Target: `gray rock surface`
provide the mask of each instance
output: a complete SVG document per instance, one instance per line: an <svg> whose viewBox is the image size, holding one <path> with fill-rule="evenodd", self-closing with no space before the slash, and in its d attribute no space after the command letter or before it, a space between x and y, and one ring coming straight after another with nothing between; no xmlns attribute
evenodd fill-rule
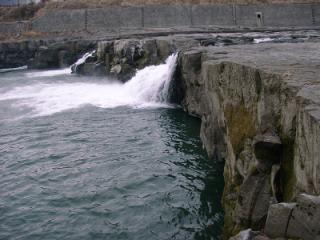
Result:
<svg viewBox="0 0 320 240"><path fill-rule="evenodd" d="M176 81L182 92L181 102L185 110L192 114L202 118L201 137L204 145L210 157L225 160L225 168L224 172L225 184L223 203L225 210L225 217L224 236L227 237L247 228L262 229L269 205L277 201L291 201L301 192L312 194L319 194L320 172L319 135L320 125L320 84L319 51L320 43L302 43L264 44L206 48L200 47L180 53L179 67L180 71ZM275 171L275 163L279 170ZM272 137L267 137L272 132Z"/></svg>
<svg viewBox="0 0 320 240"><path fill-rule="evenodd" d="M320 235L320 227L319 223L320 217L320 197L304 194L300 194L297 198L297 203L283 203L275 204L271 205L268 212L268 216L265 227L265 232L268 236L273 238L298 239L310 240L313 239L319 239Z"/></svg>
<svg viewBox="0 0 320 240"><path fill-rule="evenodd" d="M297 205L293 210L291 218L289 218L288 227L287 231L286 236L290 238L301 238L305 240L319 239L320 235L320 196L313 196L305 194L302 194L297 197Z"/></svg>
<svg viewBox="0 0 320 240"><path fill-rule="evenodd" d="M163 39L152 38L140 39L127 39L104 41L98 42L97 49L97 61L105 63L106 74L110 75L122 81L126 81L133 77L137 69L141 69L149 65L159 64L165 60L170 54L174 52L175 46L171 42L171 38Z"/></svg>
<svg viewBox="0 0 320 240"><path fill-rule="evenodd" d="M271 205L269 209L265 227L265 233L269 236L273 238L280 237L286 237L289 220L291 218L293 209L296 207L296 203L277 203L279 204L275 204Z"/></svg>

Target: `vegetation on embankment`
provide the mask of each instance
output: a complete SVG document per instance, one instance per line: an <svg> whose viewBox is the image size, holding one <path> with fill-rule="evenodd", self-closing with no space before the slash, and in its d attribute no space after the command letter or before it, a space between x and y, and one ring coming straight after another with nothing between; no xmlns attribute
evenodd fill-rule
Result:
<svg viewBox="0 0 320 240"><path fill-rule="evenodd" d="M16 7L0 7L0 22L8 22L19 21L28 20L34 17L40 9L41 9L46 5L44 4L27 4L29 5L24 5Z"/></svg>

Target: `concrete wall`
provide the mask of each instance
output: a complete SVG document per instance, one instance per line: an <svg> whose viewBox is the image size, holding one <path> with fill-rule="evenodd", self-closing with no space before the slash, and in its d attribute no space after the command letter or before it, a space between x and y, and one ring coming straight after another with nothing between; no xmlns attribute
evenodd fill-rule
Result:
<svg viewBox="0 0 320 240"><path fill-rule="evenodd" d="M30 23L26 21L21 21L23 22L19 22L5 23L0 24L0 33L6 35L12 35L21 34L29 30L30 26Z"/></svg>
<svg viewBox="0 0 320 240"><path fill-rule="evenodd" d="M120 29L145 28L187 27L225 26L238 27L305 27L320 26L320 4L281 4L265 5L188 5L176 6L172 5L164 6L126 7L113 7L102 9L62 10L49 11L43 15L32 21L32 30L40 32L74 32L86 30L90 32L96 32L100 31L109 32L116 32ZM0 34L5 27L4 25L0 30Z"/></svg>
<svg viewBox="0 0 320 240"><path fill-rule="evenodd" d="M320 24L320 4L318 5L313 5L313 18L314 24L319 26Z"/></svg>
<svg viewBox="0 0 320 240"><path fill-rule="evenodd" d="M191 26L191 8L188 6L173 6L170 5L166 6L148 6L144 7L144 26L147 27L161 27L159 28L164 27L187 26Z"/></svg>
<svg viewBox="0 0 320 240"><path fill-rule="evenodd" d="M87 24L86 29L89 31L102 31L110 29L129 28L143 28L143 17L142 12L143 14L142 8L136 7L113 7L106 9L91 9L87 10Z"/></svg>
<svg viewBox="0 0 320 240"><path fill-rule="evenodd" d="M248 5L237 6L235 11L236 15L236 23L238 26L251 27L258 27L262 26L271 27L290 27L294 26L298 27L311 26L313 25L313 4L278 4L276 5ZM259 20L258 15L261 15Z"/></svg>
<svg viewBox="0 0 320 240"><path fill-rule="evenodd" d="M291 26L310 26L313 24L312 15L312 5L301 4L289 5L279 4L276 8L272 6L265 6L263 10L264 21L264 25L269 26L284 26L282 27Z"/></svg>
<svg viewBox="0 0 320 240"><path fill-rule="evenodd" d="M196 6L192 6L192 26L231 26L235 24L234 22L234 18L233 7L232 5L195 5Z"/></svg>
<svg viewBox="0 0 320 240"><path fill-rule="evenodd" d="M81 31L85 30L85 20L86 10L58 10L54 11L49 11L44 15L39 17L32 21L32 30L40 32L66 32Z"/></svg>

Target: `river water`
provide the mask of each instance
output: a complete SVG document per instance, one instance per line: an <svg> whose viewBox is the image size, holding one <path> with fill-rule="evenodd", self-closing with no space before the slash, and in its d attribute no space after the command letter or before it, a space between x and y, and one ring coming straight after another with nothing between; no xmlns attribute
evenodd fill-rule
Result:
<svg viewBox="0 0 320 240"><path fill-rule="evenodd" d="M201 145L199 137L200 120L188 116L180 109L166 103L166 96L175 63L175 56L171 56L165 64L149 67L138 72L136 76L125 85L103 78L82 77L71 75L69 69L46 71L23 71L0 74L0 239L106 239L110 240L133 239L141 240L160 239L219 239L223 217L220 201L223 187L222 164L208 159Z"/></svg>

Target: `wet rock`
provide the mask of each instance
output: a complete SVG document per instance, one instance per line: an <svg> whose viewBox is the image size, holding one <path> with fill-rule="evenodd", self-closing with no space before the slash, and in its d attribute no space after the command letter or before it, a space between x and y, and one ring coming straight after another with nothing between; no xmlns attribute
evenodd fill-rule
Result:
<svg viewBox="0 0 320 240"><path fill-rule="evenodd" d="M99 41L97 45L97 57L99 61L104 61L105 59L106 52L107 53L109 53L113 47L113 45L111 41Z"/></svg>
<svg viewBox="0 0 320 240"><path fill-rule="evenodd" d="M142 52L141 46L141 42L137 40L116 40L114 43L114 54L119 57L122 58L126 58L128 63L133 65L136 64L136 61L141 58L143 53Z"/></svg>
<svg viewBox="0 0 320 240"><path fill-rule="evenodd" d="M71 54L69 54L71 53L65 50L60 50L62 51L59 51L58 55L59 67L62 68L68 67L72 64L73 60L73 58Z"/></svg>
<svg viewBox="0 0 320 240"><path fill-rule="evenodd" d="M57 68L59 67L59 63L58 52L56 49L50 48L46 46L40 46L39 50L37 51L33 60L31 63L31 66L28 67L32 68L41 69L53 68Z"/></svg>
<svg viewBox="0 0 320 240"><path fill-rule="evenodd" d="M109 53L106 53L104 57L104 65L105 63L107 73L109 73L111 70L111 57Z"/></svg>
<svg viewBox="0 0 320 240"><path fill-rule="evenodd" d="M92 62L94 63L85 63L78 66L76 72L79 74L89 76L105 76L106 74L106 69L104 64L102 63L98 63Z"/></svg>
<svg viewBox="0 0 320 240"><path fill-rule="evenodd" d="M110 71L112 73L118 75L121 73L122 69L121 65L119 64L114 66L113 66Z"/></svg>

